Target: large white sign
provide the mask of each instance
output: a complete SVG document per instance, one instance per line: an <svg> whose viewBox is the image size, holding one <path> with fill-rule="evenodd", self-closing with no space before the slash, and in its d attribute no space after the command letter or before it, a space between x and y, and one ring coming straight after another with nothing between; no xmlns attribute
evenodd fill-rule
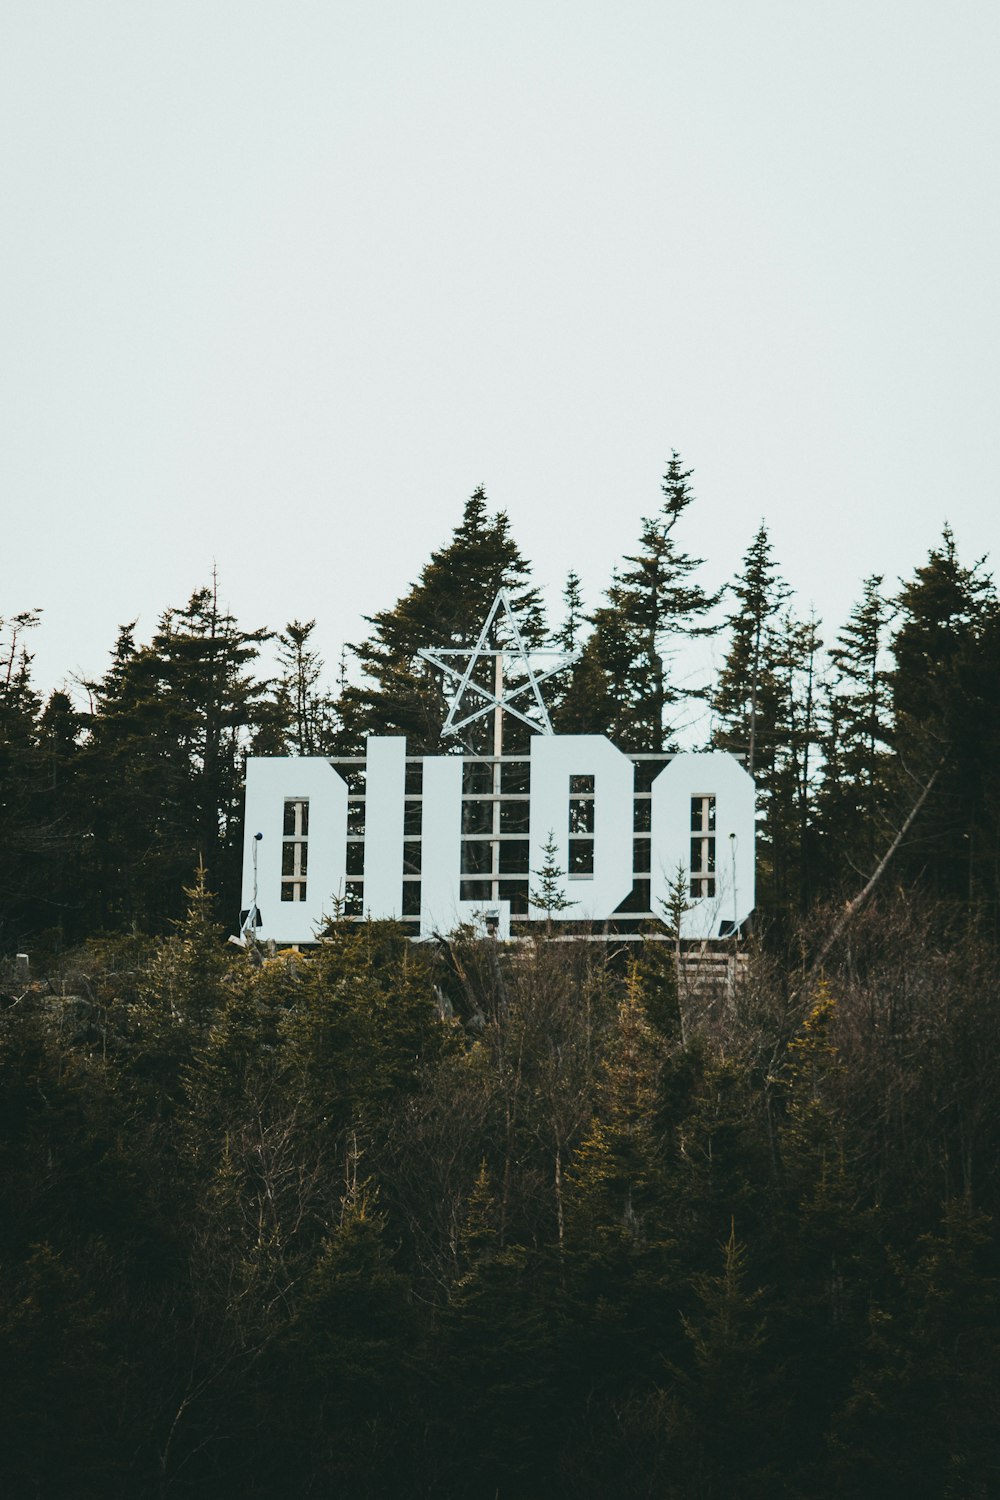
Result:
<svg viewBox="0 0 1000 1500"><path fill-rule="evenodd" d="M724 935L749 917L754 905L754 782L728 753L626 756L601 735L562 736L539 734L525 757L407 756L403 737L369 737L363 761L251 757L247 766L243 906L257 909L257 936L283 943L310 943L329 916L400 918L421 936L450 931L487 911L495 913L501 937L515 920L632 924L658 917L680 879L686 903L681 935L693 940Z"/></svg>

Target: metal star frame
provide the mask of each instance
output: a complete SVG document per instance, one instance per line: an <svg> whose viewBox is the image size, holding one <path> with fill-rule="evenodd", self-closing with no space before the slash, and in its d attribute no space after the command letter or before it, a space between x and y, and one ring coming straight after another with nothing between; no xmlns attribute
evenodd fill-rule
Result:
<svg viewBox="0 0 1000 1500"><path fill-rule="evenodd" d="M540 684L578 660L581 653L531 649L524 642L507 589L500 589L496 595L474 648L420 648L418 655L443 672L453 689L448 695L449 710L441 736L455 734L492 712L508 712L538 732L551 735L554 731L540 690ZM486 644L490 630L501 610L505 615L514 643L514 647L491 649ZM476 663L487 659L500 662L499 682L492 691L472 679ZM503 685L503 666L517 662L523 668L524 678L508 689ZM472 712L460 718L462 702L468 692L485 701ZM525 693L534 700L527 713L513 704ZM536 670L532 659L555 658L554 662L543 670ZM468 658L464 670L454 665L451 658Z"/></svg>

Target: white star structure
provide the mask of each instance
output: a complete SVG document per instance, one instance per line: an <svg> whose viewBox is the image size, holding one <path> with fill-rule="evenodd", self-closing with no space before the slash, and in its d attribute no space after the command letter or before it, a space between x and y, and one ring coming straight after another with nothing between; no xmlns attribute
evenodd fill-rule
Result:
<svg viewBox="0 0 1000 1500"><path fill-rule="evenodd" d="M529 649L520 631L507 590L502 588L496 595L474 648L421 648L419 656L441 670L451 685L450 693L445 689L450 708L441 735L455 734L497 709L510 713L536 731L551 735L554 731L540 691L540 684L578 659L581 653ZM491 690L474 681L472 675L478 661L499 658L502 664L519 663L525 677L507 689L501 680L501 691ZM511 648L491 649L486 644L490 629L500 610L505 614L514 644ZM474 711L459 718L462 702L468 692L484 701ZM527 713L513 704L524 694L529 694L533 701ZM540 658L554 659L542 670L536 670L533 662ZM453 658L466 658L466 665L461 668L453 663Z"/></svg>

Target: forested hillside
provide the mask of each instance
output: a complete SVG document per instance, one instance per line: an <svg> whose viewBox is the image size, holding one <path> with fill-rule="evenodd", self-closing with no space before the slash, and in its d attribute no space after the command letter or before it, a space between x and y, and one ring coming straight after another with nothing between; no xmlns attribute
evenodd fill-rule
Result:
<svg viewBox="0 0 1000 1500"><path fill-rule="evenodd" d="M1000 1487L996 1425L1000 1391L1000 1271L995 1224L1000 1205L1000 1029L995 948L907 893L866 910L822 976L757 953L733 1000L713 1007L678 988L666 944L625 956L588 943L414 945L390 924L341 925L315 953L258 961L223 946L203 887L192 887L189 914L169 940L128 936L88 942L43 985L6 985L0 1029L0 1264L0 1467L9 1497L263 1496L522 1497L989 1497Z"/></svg>
<svg viewBox="0 0 1000 1500"><path fill-rule="evenodd" d="M576 668L549 683L556 731L605 733L625 751L669 750L697 705L707 744L741 752L760 789L760 912L765 925L788 929L816 903L848 896L871 874L925 790L921 811L893 860L893 881L943 900L996 931L1000 869L1000 602L983 562L963 562L949 529L911 578L892 588L878 575L859 580L858 604L843 623L800 618L762 522L749 539L741 573L726 585L682 548L685 513L694 500L689 474L674 453L661 484L660 506L642 523L634 552L617 565L603 598L587 616L575 574L567 578L563 618L547 622L539 593L503 514L491 513L483 490L473 493L450 540L430 556L407 595L370 617L368 637L346 648L332 675L312 647L313 621L291 621L275 632L257 621L245 628L222 607L214 578L184 605L165 609L149 642L136 641L134 624L123 624L102 678L42 702L31 681L31 638L45 617L30 609L6 617L0 649L0 948L59 952L97 931L165 932L183 910L182 889L202 862L227 914L237 912L243 758L253 753L360 753L366 733L406 733L412 753L440 753L445 708L438 673L416 655L420 648L473 642L497 587L506 586L519 606L528 643L581 649ZM718 679L691 686L683 652L686 639L718 635ZM261 658L276 652L277 673L267 676ZM509 748L516 749L518 726L511 719Z"/></svg>
<svg viewBox="0 0 1000 1500"><path fill-rule="evenodd" d="M962 560L950 531L903 584L865 578L848 621L801 619L762 522L729 586L683 549L692 478L674 454L656 507L590 615L570 574L562 619L547 620L526 559L481 490L398 603L375 613L330 680L304 620L276 635L277 676L262 670L270 632L226 613L214 582L164 614L148 643L123 625L102 679L42 702L31 679L32 610L6 619L0 674L0 1482L10 1497L433 1497L437 1500L774 1497L988 1497L1000 1492L1000 968L1000 604L984 564ZM416 650L468 642L501 584L516 597L532 642L582 648L551 702L557 730L606 733L626 750L670 749L692 707L674 664L686 638L719 629L720 675L700 689L713 744L743 754L760 787L760 909L735 990L712 999L675 967L672 943L488 942L463 934L415 945L392 923L332 923L309 954L227 947L237 908L243 758L249 753L355 753L367 732L406 733L414 750L440 753L441 685Z"/></svg>

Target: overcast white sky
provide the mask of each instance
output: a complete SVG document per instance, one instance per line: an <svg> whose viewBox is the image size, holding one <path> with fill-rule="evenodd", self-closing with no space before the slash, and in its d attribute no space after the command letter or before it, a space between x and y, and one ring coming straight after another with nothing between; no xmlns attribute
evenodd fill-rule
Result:
<svg viewBox="0 0 1000 1500"><path fill-rule="evenodd" d="M223 596L246 626L312 617L332 676L341 641L363 634L361 615L392 604L459 520L464 499L482 481L556 604L567 567L580 571L592 605L659 498L659 479L672 446L694 470L697 497L682 541L706 558L705 585L730 577L763 515L802 609L813 601L832 637L869 573L910 574L951 521L966 561L998 547L1000 5L909 0L571 0L409 0L232 0L7 0L0 16L2 613L44 606L34 644L39 685L102 672L119 623L138 616L141 640L219 566Z"/></svg>

